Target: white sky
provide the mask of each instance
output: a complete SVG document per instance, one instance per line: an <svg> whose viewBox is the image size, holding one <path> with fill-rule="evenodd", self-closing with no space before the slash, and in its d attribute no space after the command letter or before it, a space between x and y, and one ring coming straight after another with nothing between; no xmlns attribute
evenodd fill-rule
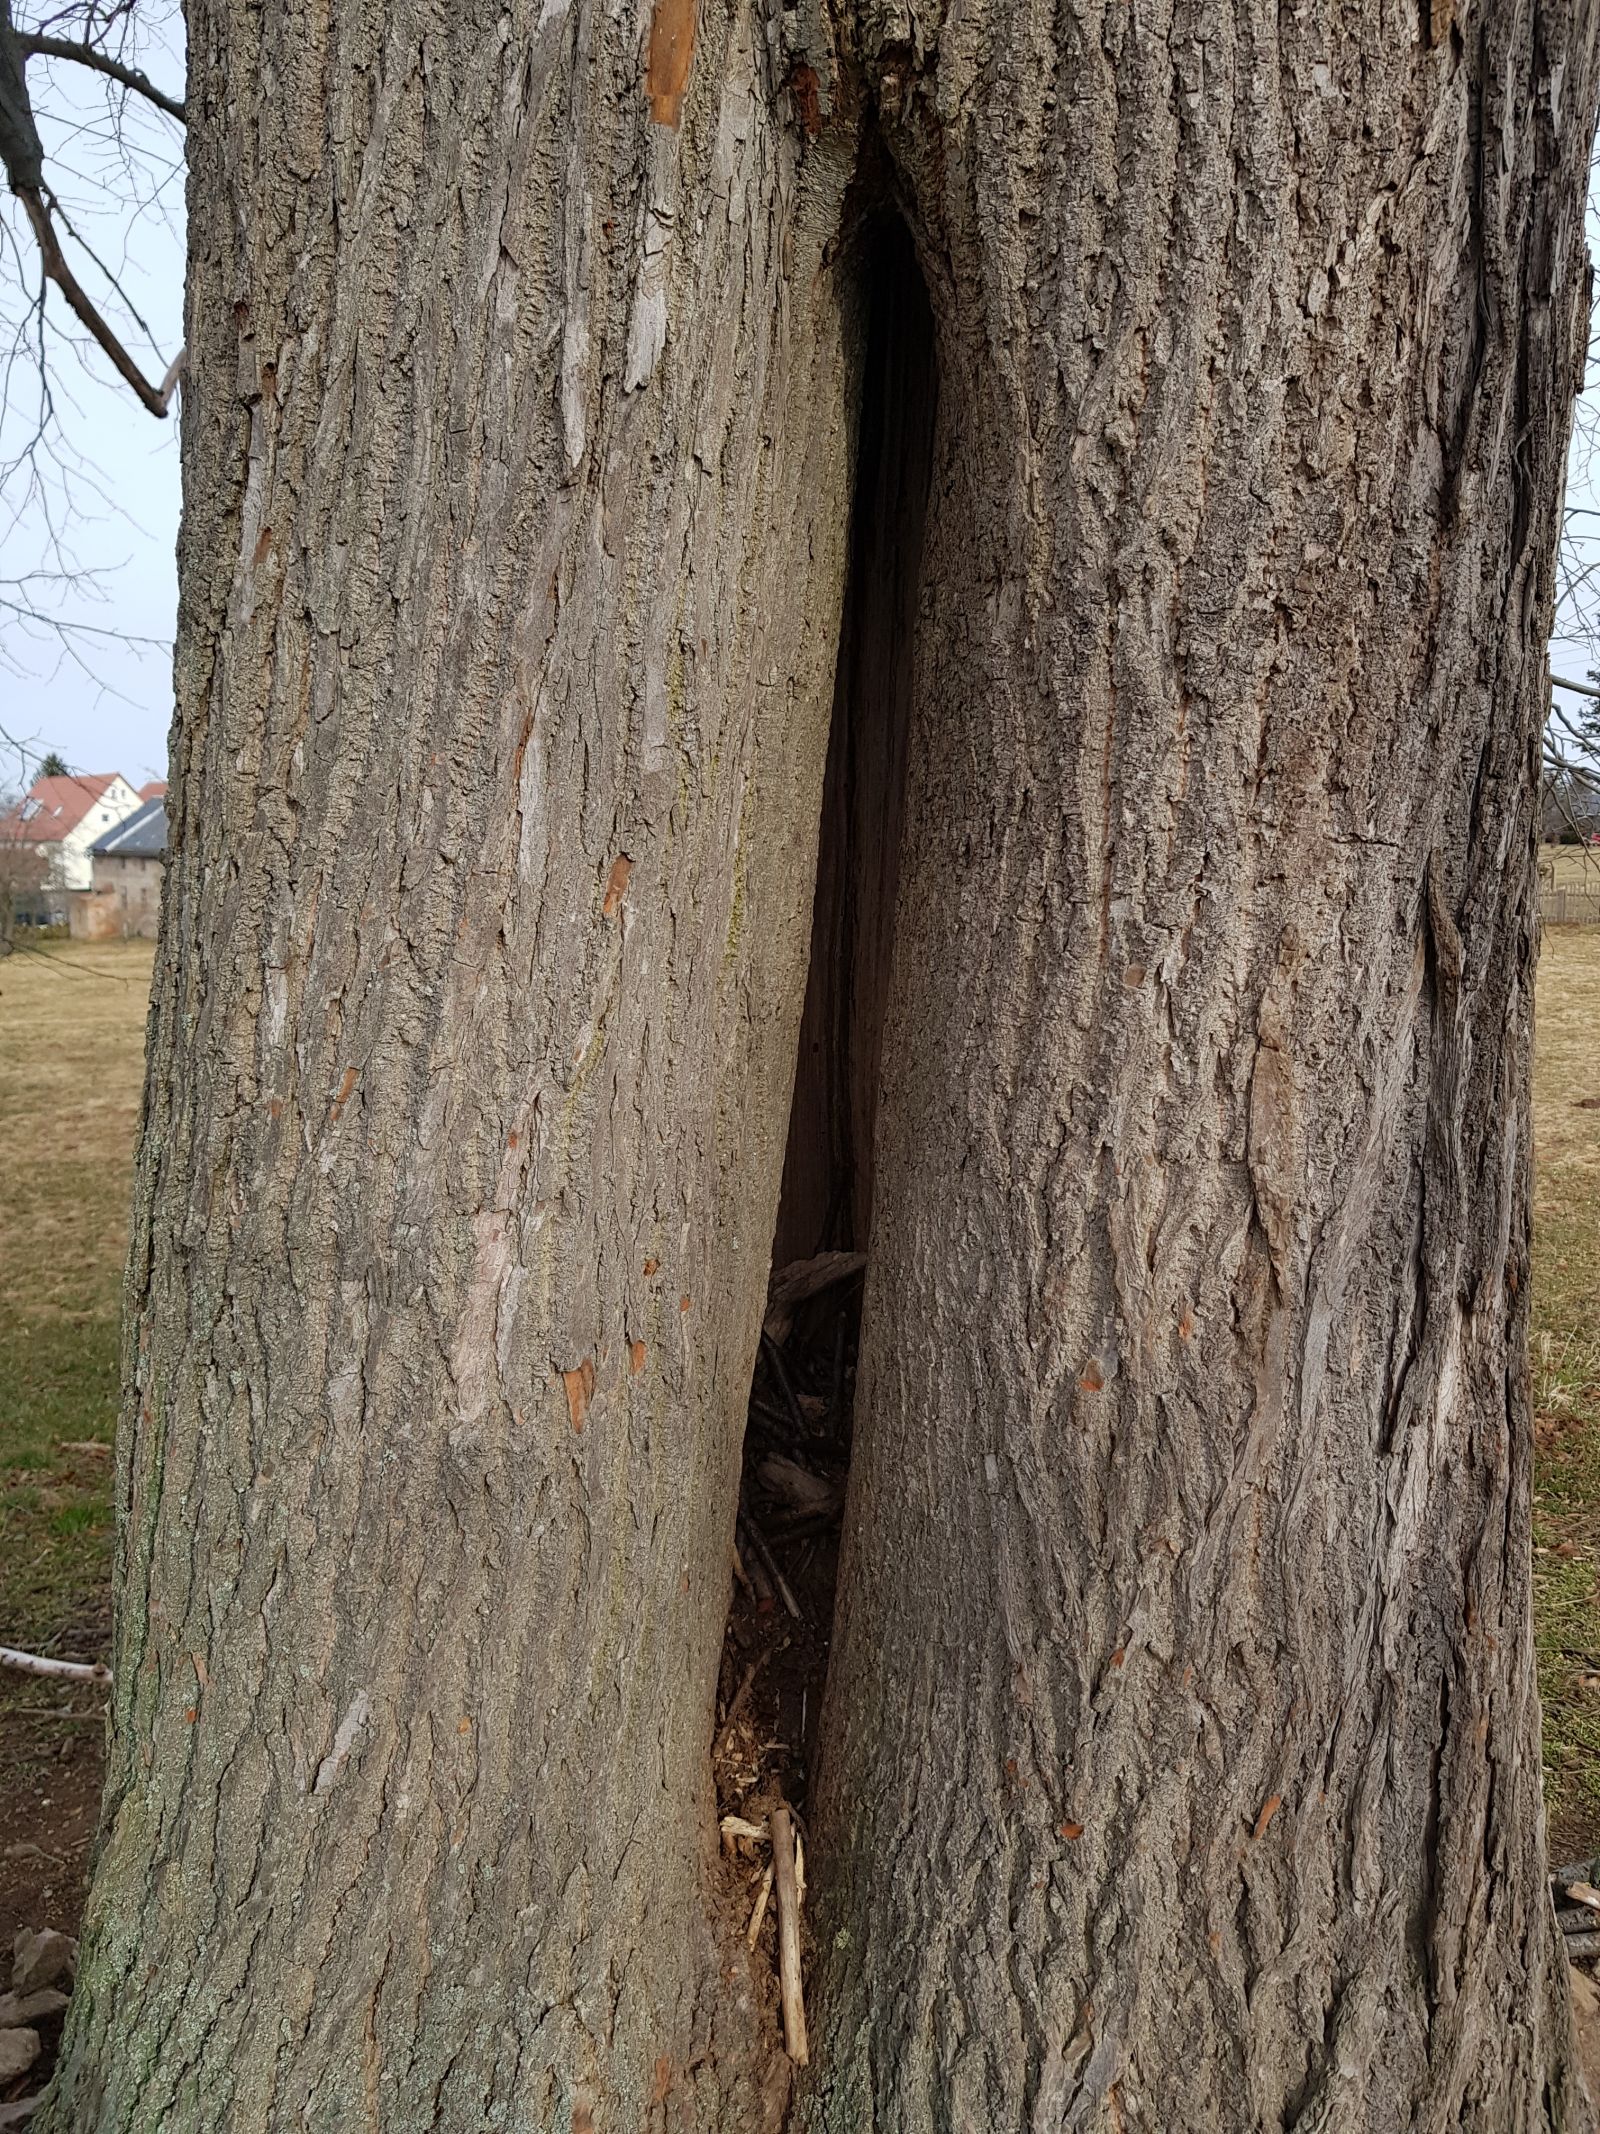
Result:
<svg viewBox="0 0 1600 2134"><path fill-rule="evenodd" d="M60 441L31 484L11 474L0 494L0 600L27 601L85 626L69 639L0 605L0 790L18 782L17 741L36 755L55 749L77 771L122 771L135 783L166 775L170 700L170 646L176 603L174 555L180 503L177 424L149 417L78 328L67 334L65 308L52 289L48 315L55 321L50 357ZM57 65L45 82L37 62L29 70L52 180L81 231L111 265L149 328L148 339L129 321L124 337L151 378L158 381L181 342L183 255L181 175L176 163L178 131L136 98L127 101L124 135L138 154L127 162L109 125L102 85L73 66ZM38 418L37 363L0 350L0 463L13 463ZM1600 352L1595 353L1574 444L1568 506L1600 506ZM143 0L141 65L174 94L182 79L181 34L170 0ZM1600 660L1600 646L1583 633L1576 601L1559 614L1550 656L1553 669L1579 680ZM17 279L17 249L0 247L0 318L9 326L34 293ZM90 583L40 584L40 570L90 573ZM1600 256L1600 191L1591 200L1591 248ZM20 235L17 204L6 198L0 216ZM1600 628L1600 566L1590 603ZM130 184L143 192L144 205L127 210ZM1595 510L1596 554L1600 559L1600 513Z"/></svg>

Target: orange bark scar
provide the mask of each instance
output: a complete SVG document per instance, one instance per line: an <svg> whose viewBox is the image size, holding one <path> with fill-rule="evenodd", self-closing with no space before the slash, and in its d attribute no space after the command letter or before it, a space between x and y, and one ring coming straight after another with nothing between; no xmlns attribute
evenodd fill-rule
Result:
<svg viewBox="0 0 1600 2134"><path fill-rule="evenodd" d="M359 1070L352 1065L346 1069L332 1105L329 1118L330 1125L338 1122L358 1079Z"/></svg>
<svg viewBox="0 0 1600 2134"><path fill-rule="evenodd" d="M587 1358L579 1367L561 1372L572 1426L575 1432L582 1431L594 1383L594 1366Z"/></svg>
<svg viewBox="0 0 1600 2134"><path fill-rule="evenodd" d="M630 1370L633 1375L639 1375L644 1369L647 1351L645 1341L635 1340L630 1345Z"/></svg>
<svg viewBox="0 0 1600 2134"><path fill-rule="evenodd" d="M632 867L631 857L623 853L614 863L609 874L603 904L603 915L608 918L614 917L620 907Z"/></svg>
<svg viewBox="0 0 1600 2134"><path fill-rule="evenodd" d="M656 0L652 17L648 53L646 86L654 121L675 130L680 122L682 101L689 77L696 25L695 0Z"/></svg>
<svg viewBox="0 0 1600 2134"><path fill-rule="evenodd" d="M1258 1840L1263 1836L1282 1803L1282 1796L1272 1795L1263 1805L1254 1827L1253 1836Z"/></svg>

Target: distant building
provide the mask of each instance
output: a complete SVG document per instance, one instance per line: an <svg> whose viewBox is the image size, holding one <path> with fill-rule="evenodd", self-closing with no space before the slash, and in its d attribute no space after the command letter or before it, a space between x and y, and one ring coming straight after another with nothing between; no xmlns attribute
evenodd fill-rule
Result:
<svg viewBox="0 0 1600 2134"><path fill-rule="evenodd" d="M138 793L139 800L143 802L155 799L164 799L167 792L167 780L150 780L140 787Z"/></svg>
<svg viewBox="0 0 1600 2134"><path fill-rule="evenodd" d="M158 929L161 887L168 830L164 799L157 795L96 840L91 847L92 887L71 899L71 922L74 935L83 939L154 938Z"/></svg>
<svg viewBox="0 0 1600 2134"><path fill-rule="evenodd" d="M36 917L55 923L65 922L69 892L89 889L92 881L91 844L141 806L135 789L120 773L49 776L37 779L23 801L0 819L0 871L19 874L25 861L37 861Z"/></svg>

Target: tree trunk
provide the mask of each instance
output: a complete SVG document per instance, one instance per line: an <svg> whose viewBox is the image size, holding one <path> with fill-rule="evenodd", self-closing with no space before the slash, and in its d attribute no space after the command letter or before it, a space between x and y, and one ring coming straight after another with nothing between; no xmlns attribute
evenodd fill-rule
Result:
<svg viewBox="0 0 1600 2134"><path fill-rule="evenodd" d="M1581 206L1597 89L1593 0L1428 0L1340 11L1237 5L727 6L336 0L313 10L191 0L191 268L174 827L132 1252L112 1770L78 1992L48 2130L754 2129L782 2113L786 2072L740 1937L720 1929L708 1752L744 1412L788 1134L847 554L866 559L838 701L882 775L833 798L851 967L816 1038L852 1130L815 1159L872 1237L856 1436L812 1855L822 1888L801 2127L823 2131L1574 2128L1586 2124L1544 1871L1530 1631L1525 1343L1533 797L1561 462L1584 337ZM848 531L882 213L903 214L927 288L937 364L910 362Z"/></svg>

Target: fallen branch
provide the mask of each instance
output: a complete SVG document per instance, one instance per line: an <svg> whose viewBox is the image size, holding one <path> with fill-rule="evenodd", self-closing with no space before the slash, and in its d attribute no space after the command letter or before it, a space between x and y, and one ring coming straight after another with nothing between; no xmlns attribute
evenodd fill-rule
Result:
<svg viewBox="0 0 1600 2134"><path fill-rule="evenodd" d="M796 2065L805 2066L809 2058L800 1959L799 1908L793 1824L787 1807L773 1810L770 1819L778 1919L779 1979L787 2054Z"/></svg>
<svg viewBox="0 0 1600 2134"><path fill-rule="evenodd" d="M110 1669L100 1663L86 1664L55 1659L0 1645L0 1666L31 1675L102 1684L110 1684L112 1677Z"/></svg>

